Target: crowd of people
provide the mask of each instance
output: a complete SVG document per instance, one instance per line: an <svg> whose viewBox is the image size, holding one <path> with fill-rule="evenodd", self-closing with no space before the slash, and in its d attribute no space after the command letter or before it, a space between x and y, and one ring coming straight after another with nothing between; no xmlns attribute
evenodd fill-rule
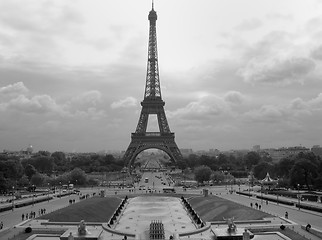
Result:
<svg viewBox="0 0 322 240"><path fill-rule="evenodd" d="M31 213L25 213L27 214L22 213L21 217L22 221L35 218L36 216L36 212L34 211L29 212ZM42 208L38 210L38 216L42 216L42 215L46 214L46 208Z"/></svg>

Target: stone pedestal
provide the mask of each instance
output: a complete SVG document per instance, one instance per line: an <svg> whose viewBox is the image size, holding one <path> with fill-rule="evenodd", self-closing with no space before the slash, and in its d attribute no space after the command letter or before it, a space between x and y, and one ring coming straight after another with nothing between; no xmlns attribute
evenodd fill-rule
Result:
<svg viewBox="0 0 322 240"><path fill-rule="evenodd" d="M98 240L103 230L101 229L90 229L90 231L87 231L86 234L79 234L77 229L70 229L68 230L60 236L60 240L68 240L68 238L70 235L71 232L74 239L75 240Z"/></svg>

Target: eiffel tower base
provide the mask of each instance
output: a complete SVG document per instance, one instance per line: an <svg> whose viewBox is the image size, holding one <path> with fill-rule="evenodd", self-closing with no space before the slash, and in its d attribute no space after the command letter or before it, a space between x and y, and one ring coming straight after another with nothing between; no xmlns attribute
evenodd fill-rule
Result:
<svg viewBox="0 0 322 240"><path fill-rule="evenodd" d="M175 142L174 137L174 133L163 134L157 133L148 133L142 134L132 133L131 140L130 144L123 158L125 165L128 165L128 169L131 169L134 161L138 154L145 150L153 148L161 150L168 154L172 161L176 162L182 158L181 152Z"/></svg>

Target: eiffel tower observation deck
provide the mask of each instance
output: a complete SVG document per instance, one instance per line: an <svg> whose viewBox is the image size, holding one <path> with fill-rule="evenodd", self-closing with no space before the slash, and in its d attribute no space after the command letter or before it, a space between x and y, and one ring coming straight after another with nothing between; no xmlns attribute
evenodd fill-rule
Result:
<svg viewBox="0 0 322 240"><path fill-rule="evenodd" d="M162 99L158 63L157 39L156 30L157 13L154 9L153 1L152 3L152 10L149 12L148 19L150 23L149 32L148 55L146 80L144 98L141 104L142 108L137 127L135 132L131 134L131 141L123 158L126 164L128 164L129 170L137 155L144 150L154 148L159 149L167 153L173 162L175 162L182 158L181 152L175 142L175 137L173 132L171 132L164 109L165 103ZM159 132L147 132L147 130L149 115L153 115L157 115Z"/></svg>

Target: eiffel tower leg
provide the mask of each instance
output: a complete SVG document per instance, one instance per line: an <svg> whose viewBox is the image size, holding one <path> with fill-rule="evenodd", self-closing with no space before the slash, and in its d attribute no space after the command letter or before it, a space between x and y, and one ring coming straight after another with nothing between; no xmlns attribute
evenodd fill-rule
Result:
<svg viewBox="0 0 322 240"><path fill-rule="evenodd" d="M137 152L137 150L139 146L139 144L132 141L131 142L126 151L123 157L124 165L129 167L130 170L130 168L135 157L136 157L135 152Z"/></svg>

